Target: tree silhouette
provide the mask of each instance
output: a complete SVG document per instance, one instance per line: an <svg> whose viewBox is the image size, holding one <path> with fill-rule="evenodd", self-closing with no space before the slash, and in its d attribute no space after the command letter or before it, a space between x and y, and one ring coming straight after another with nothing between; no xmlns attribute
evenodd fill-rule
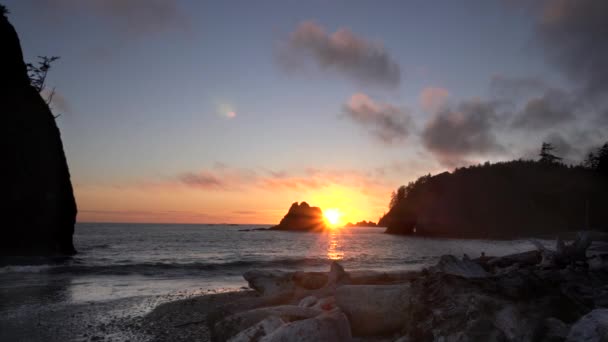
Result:
<svg viewBox="0 0 608 342"><path fill-rule="evenodd" d="M563 159L562 158L555 155L551 152L555 149L553 145L549 143L543 142L542 145L540 153L539 152L540 159L539 161L543 163L555 163L559 162Z"/></svg>
<svg viewBox="0 0 608 342"><path fill-rule="evenodd" d="M51 64L61 57L55 56L38 56L39 60L37 64L28 63L26 64L28 76L30 80L31 85L40 93L44 91L46 87L46 79L49 72L51 68ZM51 108L51 103L55 94L55 88L52 88L45 100L46 104ZM62 114L58 114L53 117L57 118Z"/></svg>
<svg viewBox="0 0 608 342"><path fill-rule="evenodd" d="M391 197L389 205L389 209L394 207L399 203L406 198L407 194L407 187L402 185L396 190L398 191L394 191L391 193Z"/></svg>

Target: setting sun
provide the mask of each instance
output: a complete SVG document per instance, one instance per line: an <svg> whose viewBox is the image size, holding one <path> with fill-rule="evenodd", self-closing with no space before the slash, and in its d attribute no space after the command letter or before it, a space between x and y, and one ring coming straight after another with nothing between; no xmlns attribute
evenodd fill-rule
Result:
<svg viewBox="0 0 608 342"><path fill-rule="evenodd" d="M341 216L342 216L341 212L337 209L325 209L324 214L325 218L329 224L333 226L337 226L340 222Z"/></svg>

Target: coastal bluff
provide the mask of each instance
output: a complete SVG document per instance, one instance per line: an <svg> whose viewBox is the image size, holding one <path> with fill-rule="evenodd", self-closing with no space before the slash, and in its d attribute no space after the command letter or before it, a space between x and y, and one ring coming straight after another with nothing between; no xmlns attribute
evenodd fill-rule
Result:
<svg viewBox="0 0 608 342"><path fill-rule="evenodd" d="M318 207L311 206L305 202L297 203L299 202L294 202L291 206L287 214L283 218L278 225L271 227L270 230L299 231L321 231L326 229L326 224L324 219L322 210Z"/></svg>
<svg viewBox="0 0 608 342"><path fill-rule="evenodd" d="M2 51L0 57L0 110L3 120L0 149L2 157L2 175L0 183L3 192L0 202L2 220L0 246L0 255L37 255L41 256L62 255L70 255L76 253L72 239L77 210L68 167L59 130L54 117L47 104L30 82L17 33L6 17L7 11L2 5L0 11L0 44Z"/></svg>

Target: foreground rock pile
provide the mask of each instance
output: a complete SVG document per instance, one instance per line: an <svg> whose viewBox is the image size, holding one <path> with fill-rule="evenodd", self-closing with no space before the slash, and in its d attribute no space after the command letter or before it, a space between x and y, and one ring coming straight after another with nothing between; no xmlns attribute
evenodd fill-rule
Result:
<svg viewBox="0 0 608 342"><path fill-rule="evenodd" d="M346 272L338 263L333 263L329 272L311 272L249 271L243 276L261 296L225 305L207 317L207 322L213 339L217 341L424 341L608 341L608 264L604 255L581 258L581 248L586 250L589 244L584 237L567 246L559 242L556 252L543 247L538 250L501 257L483 257L476 259L443 256L436 266L417 272L382 273L378 272Z"/></svg>

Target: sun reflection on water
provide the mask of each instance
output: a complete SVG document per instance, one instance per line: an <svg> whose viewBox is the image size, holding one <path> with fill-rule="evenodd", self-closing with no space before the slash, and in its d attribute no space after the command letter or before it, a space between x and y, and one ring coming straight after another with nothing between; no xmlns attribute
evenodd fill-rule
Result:
<svg viewBox="0 0 608 342"><path fill-rule="evenodd" d="M330 232L328 237L328 241L327 256L330 260L340 260L344 258L344 253L340 244L339 237L340 234L335 232Z"/></svg>

